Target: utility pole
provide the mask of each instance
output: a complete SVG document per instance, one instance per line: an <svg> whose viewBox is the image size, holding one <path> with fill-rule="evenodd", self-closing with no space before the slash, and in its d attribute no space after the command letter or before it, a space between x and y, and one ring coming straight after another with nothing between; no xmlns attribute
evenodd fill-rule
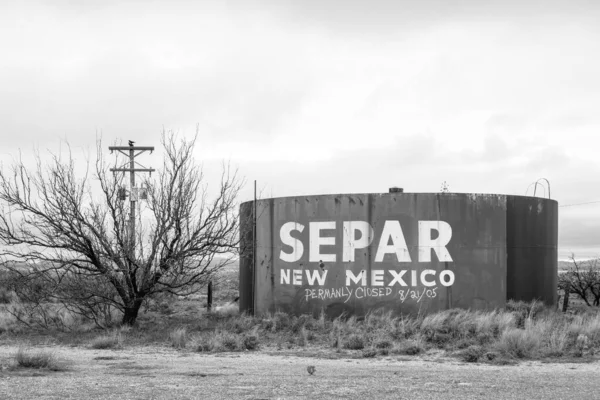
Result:
<svg viewBox="0 0 600 400"><path fill-rule="evenodd" d="M131 258L133 261L135 258L135 218L136 202L145 196L140 191L135 185L135 172L148 172L150 174L156 170L152 168L146 168L138 164L142 168L136 168L135 158L141 154L147 151L153 152L154 148L153 146L134 146L134 142L130 140L129 142L129 146L109 146L109 150L112 152L117 151L129 157L129 161L118 168L113 168L109 169L114 173L121 172L130 172L130 188L129 192L130 202L129 239ZM126 194L119 189L119 200L125 200Z"/></svg>

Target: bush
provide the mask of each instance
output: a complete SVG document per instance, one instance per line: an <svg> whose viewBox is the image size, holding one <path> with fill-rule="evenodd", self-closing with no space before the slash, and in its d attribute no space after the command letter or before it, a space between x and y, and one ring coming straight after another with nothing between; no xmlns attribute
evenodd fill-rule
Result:
<svg viewBox="0 0 600 400"><path fill-rule="evenodd" d="M371 358L376 357L377 353L378 352L374 349L370 348L371 349L367 349L363 350L362 354L363 358Z"/></svg>
<svg viewBox="0 0 600 400"><path fill-rule="evenodd" d="M273 322L274 326L273 328L274 332L280 331L288 329L291 325L291 321L290 317L287 313L281 312L276 312L273 317Z"/></svg>
<svg viewBox="0 0 600 400"><path fill-rule="evenodd" d="M578 357L579 357L583 356L584 352L589 349L589 341L590 343L588 336L584 335L585 334L580 334L577 338L575 344L575 348L574 355Z"/></svg>
<svg viewBox="0 0 600 400"><path fill-rule="evenodd" d="M420 340L410 340L410 339L403 342L397 347L393 349L393 353L398 354L413 355L417 355L424 352L425 348Z"/></svg>
<svg viewBox="0 0 600 400"><path fill-rule="evenodd" d="M255 319L251 316L243 314L240 316L238 312L234 317L232 313L231 319L227 320L224 326L225 330L240 334L248 331L252 329L256 324Z"/></svg>
<svg viewBox="0 0 600 400"><path fill-rule="evenodd" d="M533 357L540 346L541 343L541 339L537 332L532 329L522 330L524 329L509 329L502 334L497 345L499 350L505 354L517 358L529 358Z"/></svg>
<svg viewBox="0 0 600 400"><path fill-rule="evenodd" d="M485 353L484 349L480 346L479 346L474 345L467 348L462 352L460 354L461 359L466 362L477 362Z"/></svg>
<svg viewBox="0 0 600 400"><path fill-rule="evenodd" d="M390 340L386 339L380 339L375 343L375 347L378 349L389 349L393 347L393 343Z"/></svg>
<svg viewBox="0 0 600 400"><path fill-rule="evenodd" d="M43 351L33 352L29 352L22 348L19 348L18 352L15 355L15 361L18 367L26 368L58 370L62 369L58 364L54 355L51 353Z"/></svg>
<svg viewBox="0 0 600 400"><path fill-rule="evenodd" d="M226 332L221 332L220 339L221 346L220 349L227 351L235 351L241 349L240 339L237 335Z"/></svg>
<svg viewBox="0 0 600 400"><path fill-rule="evenodd" d="M311 315L307 314L303 314L298 317L293 319L291 323L291 331L294 333L298 333L304 328L311 330L316 329L317 325L317 321Z"/></svg>
<svg viewBox="0 0 600 400"><path fill-rule="evenodd" d="M362 350L365 346L364 336L357 334L353 334L348 337L348 338L344 343L343 347L347 349L354 350Z"/></svg>
<svg viewBox="0 0 600 400"><path fill-rule="evenodd" d="M172 330L169 334L169 338L172 346L179 349L185 348L187 343L187 332L185 327L182 328L178 328L173 331Z"/></svg>
<svg viewBox="0 0 600 400"><path fill-rule="evenodd" d="M252 335L247 335L243 337L242 343L245 350L256 350L259 346L259 339L257 334L250 334Z"/></svg>
<svg viewBox="0 0 600 400"><path fill-rule="evenodd" d="M258 348L259 344L259 338L256 332L250 334L242 335L220 330L222 331L215 331L196 337L192 340L192 346L199 352L216 352L233 351L254 350Z"/></svg>
<svg viewBox="0 0 600 400"><path fill-rule="evenodd" d="M94 349L109 349L118 348L122 347L122 336L120 331L115 331L110 335L104 335L94 338L89 346Z"/></svg>
<svg viewBox="0 0 600 400"><path fill-rule="evenodd" d="M527 320L532 320L545 308L542 302L536 301L528 302L509 300L506 305L505 308L509 313L513 314L516 320L516 326L520 328L524 328Z"/></svg>

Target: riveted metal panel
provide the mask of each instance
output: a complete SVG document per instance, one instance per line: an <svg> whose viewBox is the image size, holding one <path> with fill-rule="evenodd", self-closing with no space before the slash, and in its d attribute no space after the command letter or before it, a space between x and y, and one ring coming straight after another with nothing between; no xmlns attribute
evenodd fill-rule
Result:
<svg viewBox="0 0 600 400"><path fill-rule="evenodd" d="M507 276L508 280L507 295L508 299L521 300L525 301L540 300L549 305L555 305L557 300L558 263L557 258L558 226L558 202L549 199L518 196L509 196L507 204L507 249L508 255Z"/></svg>
<svg viewBox="0 0 600 400"><path fill-rule="evenodd" d="M239 306L240 312L244 312L253 313L254 288L253 269L253 202L245 202L240 207L240 248L239 271Z"/></svg>

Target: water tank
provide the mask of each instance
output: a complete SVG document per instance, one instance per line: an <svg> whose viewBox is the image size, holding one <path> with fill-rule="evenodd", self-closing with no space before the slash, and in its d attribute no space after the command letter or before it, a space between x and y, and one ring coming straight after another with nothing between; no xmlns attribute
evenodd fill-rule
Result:
<svg viewBox="0 0 600 400"><path fill-rule="evenodd" d="M322 310L332 318L344 312L353 315L364 315L371 310L382 308L397 314L417 314L457 307L487 310L503 306L508 299L529 301L536 298L550 305L556 304L557 272L558 203L554 200L530 197L489 194L434 193L406 193L396 192L381 194L344 194L272 198L242 203L241 207L240 310L258 314L280 311L296 314L306 313L319 314ZM254 213L256 205L256 225L254 230Z"/></svg>

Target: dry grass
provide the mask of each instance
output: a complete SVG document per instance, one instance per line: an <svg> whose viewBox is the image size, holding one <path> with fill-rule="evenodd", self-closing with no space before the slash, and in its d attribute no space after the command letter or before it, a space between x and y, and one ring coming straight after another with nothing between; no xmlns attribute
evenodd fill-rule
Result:
<svg viewBox="0 0 600 400"><path fill-rule="evenodd" d="M90 347L94 349L112 349L121 348L123 345L123 336L124 332L127 332L127 329L115 329L112 333L99 336L93 339L90 344Z"/></svg>
<svg viewBox="0 0 600 400"><path fill-rule="evenodd" d="M178 328L174 330L169 334L169 338L172 346L176 348L181 349L185 348L187 344L187 331L185 327L181 327L183 328Z"/></svg>
<svg viewBox="0 0 600 400"><path fill-rule="evenodd" d="M32 369L45 369L55 371L65 370L63 366L59 364L54 354L51 352L40 350L35 351L33 350L27 350L20 347L14 357L16 367Z"/></svg>
<svg viewBox="0 0 600 400"><path fill-rule="evenodd" d="M156 344L190 351L213 352L235 352L262 349L268 351L303 349L310 352L336 352L349 356L370 357L390 355L417 355L433 352L454 356L468 362L513 362L520 359L530 359L586 357L592 359L600 350L600 313L589 311L580 315L565 314L542 307L540 303L510 302L506 308L489 311L474 311L453 309L422 316L397 316L389 312L375 311L362 318L343 316L330 320L322 312L316 316L310 315L295 316L282 312L256 317L218 309L209 313L200 310L191 301L175 302L169 306L174 312L167 317L158 312L150 312L140 317L138 326L130 330L116 329L97 336L92 332L76 335L55 336L58 343L83 344L96 349L120 349L126 339L127 346ZM0 318L0 325L11 323Z"/></svg>

